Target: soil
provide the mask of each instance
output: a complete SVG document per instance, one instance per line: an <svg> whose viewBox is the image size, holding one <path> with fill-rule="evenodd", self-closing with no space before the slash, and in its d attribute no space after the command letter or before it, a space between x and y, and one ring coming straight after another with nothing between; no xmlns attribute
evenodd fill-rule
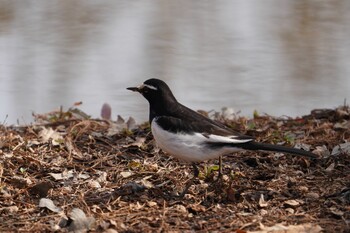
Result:
<svg viewBox="0 0 350 233"><path fill-rule="evenodd" d="M200 174L183 198L178 196L193 176L192 167L169 156L156 147L148 122L137 126L131 118L127 122L120 118L116 121L92 119L76 109L62 110L35 116L36 122L27 126L0 126L0 232L7 232L171 232L350 232L350 110L347 105L334 109L314 109L309 115L297 118L285 117L260 116L256 113L252 119L237 115L225 116L221 113L204 113L237 131L256 137L258 141L312 150L319 158L313 159L288 154L257 151L245 151L223 156L223 176L218 176L218 161L210 161L199 164Z"/></svg>

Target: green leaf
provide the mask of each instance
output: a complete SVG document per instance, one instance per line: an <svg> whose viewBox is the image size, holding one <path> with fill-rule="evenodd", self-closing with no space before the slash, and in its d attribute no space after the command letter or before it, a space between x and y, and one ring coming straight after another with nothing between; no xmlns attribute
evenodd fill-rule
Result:
<svg viewBox="0 0 350 233"><path fill-rule="evenodd" d="M22 167L18 170L22 173L26 173L26 171L27 169Z"/></svg>
<svg viewBox="0 0 350 233"><path fill-rule="evenodd" d="M248 131L249 130L251 130L255 128L256 126L254 122L253 121L249 121L247 124Z"/></svg>
<svg viewBox="0 0 350 233"><path fill-rule="evenodd" d="M284 135L284 139L290 144L294 144L296 135L290 132L288 132Z"/></svg>
<svg viewBox="0 0 350 233"><path fill-rule="evenodd" d="M257 110L254 110L253 115L254 118L258 118L259 116L259 114Z"/></svg>

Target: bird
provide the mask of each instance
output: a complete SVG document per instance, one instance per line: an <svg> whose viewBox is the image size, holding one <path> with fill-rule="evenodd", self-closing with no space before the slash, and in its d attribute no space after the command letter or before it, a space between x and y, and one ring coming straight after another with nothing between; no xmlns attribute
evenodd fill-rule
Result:
<svg viewBox="0 0 350 233"><path fill-rule="evenodd" d="M192 164L194 173L194 178L198 177L199 173L197 166L198 163L208 160L220 158L220 166L221 164L221 156L232 153L244 150L256 150L281 152L313 158L317 156L311 152L300 149L265 143L256 141L254 137L237 132L222 123L213 120L193 110L178 102L168 85L160 79L153 78L144 81L140 86L126 88L131 91L138 92L149 102L149 121L154 139L159 147L164 151L178 159ZM181 195L183 196L187 191L190 185L187 185Z"/></svg>

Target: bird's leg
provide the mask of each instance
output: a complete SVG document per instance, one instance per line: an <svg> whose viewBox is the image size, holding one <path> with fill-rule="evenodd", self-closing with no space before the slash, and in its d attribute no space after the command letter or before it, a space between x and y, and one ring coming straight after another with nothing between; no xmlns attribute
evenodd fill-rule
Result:
<svg viewBox="0 0 350 233"><path fill-rule="evenodd" d="M194 176L188 181L185 188L179 196L181 198L185 197L184 196L188 191L188 190L192 185L195 179L197 179L199 175L199 170L196 164L197 163L192 163L193 171Z"/></svg>
<svg viewBox="0 0 350 233"><path fill-rule="evenodd" d="M221 155L219 158L219 172L218 176L220 179L223 175L222 164L223 166L222 157Z"/></svg>
<svg viewBox="0 0 350 233"><path fill-rule="evenodd" d="M199 175L199 170L196 163L192 163L193 170L194 176L194 178L197 178Z"/></svg>

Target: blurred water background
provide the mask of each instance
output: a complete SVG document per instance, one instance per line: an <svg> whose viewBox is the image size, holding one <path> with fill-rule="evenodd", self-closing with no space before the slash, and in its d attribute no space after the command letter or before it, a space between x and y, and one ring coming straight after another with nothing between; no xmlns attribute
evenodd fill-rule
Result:
<svg viewBox="0 0 350 233"><path fill-rule="evenodd" d="M43 113L56 109L61 105L65 108L72 106L74 102L83 101L81 109L94 117L99 117L101 106L106 102L112 106L114 120L118 114L124 117L133 116L139 123L148 119L148 103L140 95L127 91L126 87L140 84L148 78L161 78L169 84L178 100L191 108L206 110L220 110L222 106L232 107L243 115L251 115L255 110L277 116L298 116L309 113L313 108L332 108L342 104L350 95L350 0L228 0L212 1L182 0L178 1L162 0L117 1L97 0L0 0L0 122L25 124L32 121L31 112Z"/></svg>

